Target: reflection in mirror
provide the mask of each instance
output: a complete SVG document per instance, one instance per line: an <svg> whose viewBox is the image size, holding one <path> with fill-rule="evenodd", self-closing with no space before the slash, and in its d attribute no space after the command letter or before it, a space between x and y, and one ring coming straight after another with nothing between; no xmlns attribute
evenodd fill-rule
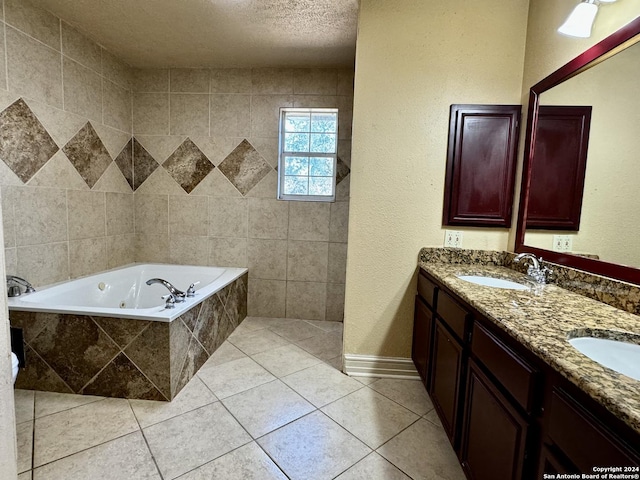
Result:
<svg viewBox="0 0 640 480"><path fill-rule="evenodd" d="M561 235L569 236L571 246L570 253L596 258L607 262L640 268L640 92L638 87L640 76L640 44L635 44L595 66L540 94L540 106L592 106L582 203L578 230L545 230L528 228L525 234L524 245L549 250L562 250L563 246L554 244L554 236ZM532 176L530 189L535 190L535 175ZM535 169L535 151L531 170ZM553 188L571 188L568 184Z"/></svg>

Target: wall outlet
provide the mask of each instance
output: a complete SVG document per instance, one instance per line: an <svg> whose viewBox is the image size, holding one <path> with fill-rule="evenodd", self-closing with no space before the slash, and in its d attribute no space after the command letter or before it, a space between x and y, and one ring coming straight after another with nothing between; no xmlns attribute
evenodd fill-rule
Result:
<svg viewBox="0 0 640 480"><path fill-rule="evenodd" d="M567 252L572 251L572 235L553 235L553 243L552 250L559 252Z"/></svg>
<svg viewBox="0 0 640 480"><path fill-rule="evenodd" d="M444 246L452 248L462 248L462 244L463 232L461 231L445 230L445 235Z"/></svg>

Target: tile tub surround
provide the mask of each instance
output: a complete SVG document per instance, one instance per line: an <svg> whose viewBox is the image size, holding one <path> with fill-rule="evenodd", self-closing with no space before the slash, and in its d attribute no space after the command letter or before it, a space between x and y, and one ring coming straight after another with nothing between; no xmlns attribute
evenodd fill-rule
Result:
<svg viewBox="0 0 640 480"><path fill-rule="evenodd" d="M136 69L128 66L60 20L25 0L9 2L1 28L0 43L7 55L7 69L0 69L0 140L0 188L3 210L7 272L27 278L37 286L75 278L136 261L201 265L250 267L249 308L252 314L339 321L343 318L349 198L353 69L302 68L216 69ZM337 202L299 206L277 200L278 108L295 106L340 108Z"/></svg>
<svg viewBox="0 0 640 480"><path fill-rule="evenodd" d="M640 287L636 285L549 262L542 262L553 271L554 275L551 282L565 289L604 303L633 314L640 315ZM512 262L516 254L509 252L504 252L448 248L435 248L428 247L421 249L419 255L419 261L426 262L438 262L456 264L475 264L504 266L526 274L526 264Z"/></svg>
<svg viewBox="0 0 640 480"><path fill-rule="evenodd" d="M141 148L150 159L143 183L134 185L136 209L136 261L163 262L244 267L249 269L249 292L248 307L250 315L343 321L349 200L351 118L353 87L353 70L280 68L222 69L140 69L133 72L133 119L134 155ZM276 201L279 107L323 107L339 109L337 201L333 203Z"/></svg>
<svg viewBox="0 0 640 480"><path fill-rule="evenodd" d="M5 241L6 273L24 277L37 286L58 282L134 262L134 241L133 192L114 160L132 138L132 108L131 69L69 25L27 0L4 1L4 14L0 20L0 49L3 59L0 75L0 188Z"/></svg>
<svg viewBox="0 0 640 480"><path fill-rule="evenodd" d="M362 478L393 480L440 478L451 480L463 479L464 475L420 381L369 378L357 380L341 374L331 360L325 362L300 345L305 341L329 334L341 336L341 324L277 318L249 317L214 354L172 402L113 399L92 396L16 390L17 427L19 434L19 473L35 480L83 480L89 478L103 478L108 471L113 479L236 479L283 480L288 478L352 480ZM296 332L295 338L279 337L279 332ZM341 355L338 347L330 358ZM108 415L118 415L116 423Z"/></svg>
<svg viewBox="0 0 640 480"><path fill-rule="evenodd" d="M523 283L527 275L502 266L420 261L419 266L462 298L482 314L606 408L636 431L640 433L640 398L637 381L604 367L581 354L568 343L567 338L572 331L584 329L623 331L640 334L640 323L637 316L564 289L552 284L546 285L539 295L526 291L516 291L480 286L460 279L455 275L488 275Z"/></svg>
<svg viewBox="0 0 640 480"><path fill-rule="evenodd" d="M17 388L89 395L157 400L172 400L189 381L206 361L246 317L247 287L248 274L239 278L171 322L161 322L93 316L10 311L10 324L23 329L26 346L27 367L19 374L16 384Z"/></svg>

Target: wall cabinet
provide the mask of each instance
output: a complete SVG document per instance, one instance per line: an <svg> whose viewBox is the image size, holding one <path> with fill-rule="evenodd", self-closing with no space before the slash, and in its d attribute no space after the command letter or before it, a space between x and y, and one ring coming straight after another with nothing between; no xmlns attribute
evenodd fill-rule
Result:
<svg viewBox="0 0 640 480"><path fill-rule="evenodd" d="M421 270L419 276L414 326L413 356L439 417L467 477L474 480L497 479L542 479L545 473L592 473L593 466L640 466L640 435L566 380L515 340L441 284Z"/></svg>

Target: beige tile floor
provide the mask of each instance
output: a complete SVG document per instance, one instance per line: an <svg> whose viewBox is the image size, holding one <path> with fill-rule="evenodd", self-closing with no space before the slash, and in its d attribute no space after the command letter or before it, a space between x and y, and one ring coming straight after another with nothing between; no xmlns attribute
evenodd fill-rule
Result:
<svg viewBox="0 0 640 480"><path fill-rule="evenodd" d="M348 480L461 479L465 478L420 381L348 377L340 372L342 325L334 323L250 317L230 336L172 403L106 398L21 390L15 392L19 458L19 480L173 480L268 480L273 479L314 480L331 479Z"/></svg>

